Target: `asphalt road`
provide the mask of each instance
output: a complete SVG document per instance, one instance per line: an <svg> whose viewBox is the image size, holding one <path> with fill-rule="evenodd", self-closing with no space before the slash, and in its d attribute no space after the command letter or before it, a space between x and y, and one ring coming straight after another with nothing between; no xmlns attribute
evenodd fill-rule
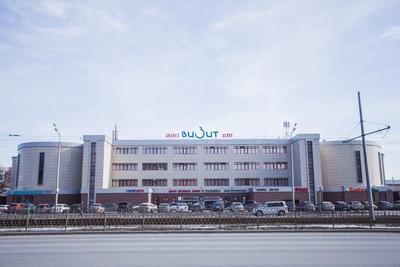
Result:
<svg viewBox="0 0 400 267"><path fill-rule="evenodd" d="M233 233L209 234L106 234L72 235L9 236L0 236L0 266L24 267L29 266L199 266L350 266L400 266L400 255L399 250L400 234L390 233L247 233L241 234Z"/></svg>

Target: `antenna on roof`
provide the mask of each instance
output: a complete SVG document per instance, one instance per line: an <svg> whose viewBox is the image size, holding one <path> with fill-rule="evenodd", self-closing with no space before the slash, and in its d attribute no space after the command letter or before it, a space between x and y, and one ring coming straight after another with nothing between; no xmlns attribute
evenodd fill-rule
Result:
<svg viewBox="0 0 400 267"><path fill-rule="evenodd" d="M118 140L118 133L117 126L115 123L114 130L112 132L112 139L113 141Z"/></svg>
<svg viewBox="0 0 400 267"><path fill-rule="evenodd" d="M289 137L289 133L290 123L289 121L285 121L283 122L283 126L285 129L285 136L286 138Z"/></svg>

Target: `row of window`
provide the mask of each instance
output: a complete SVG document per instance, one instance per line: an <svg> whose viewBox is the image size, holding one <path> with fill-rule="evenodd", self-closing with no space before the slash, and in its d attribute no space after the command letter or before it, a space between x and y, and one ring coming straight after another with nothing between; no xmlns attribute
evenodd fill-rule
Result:
<svg viewBox="0 0 400 267"><path fill-rule="evenodd" d="M234 178L234 186L260 186L261 178ZM112 179L112 187L138 187L138 179ZM142 179L142 186L145 187L165 187L169 185L167 179ZM288 178L263 178L264 186L288 186L289 182ZM180 179L172 179L173 186L185 187L196 186L198 185L198 179L186 178ZM204 179L204 186L229 186L229 178L220 178L216 179L212 178L208 178Z"/></svg>
<svg viewBox="0 0 400 267"><path fill-rule="evenodd" d="M262 153L267 154L287 154L287 145L268 145L266 146L262 146ZM234 146L234 154L259 154L259 146ZM203 149L206 154L227 154L228 150L228 146L204 146ZM143 147L143 154L153 155L162 154L166 154L167 150L167 147L153 146L149 146L147 147ZM197 146L176 146L172 148L174 149L174 154L197 154ZM134 146L128 146L126 147L116 147L114 150L116 154L138 154L138 147Z"/></svg>
<svg viewBox="0 0 400 267"><path fill-rule="evenodd" d="M234 162L234 170L255 170L259 169L260 163L258 162ZM134 171L138 170L138 163L113 163L113 171ZM168 163L142 163L142 170L146 171L149 170L165 171L168 170ZM284 170L288 169L288 162L263 162L263 169L272 170ZM225 162L205 162L204 165L206 170L229 170L229 163ZM185 171L187 170L191 171L197 169L197 163L173 163L173 170Z"/></svg>
<svg viewBox="0 0 400 267"><path fill-rule="evenodd" d="M197 163L173 163L173 170L196 170Z"/></svg>

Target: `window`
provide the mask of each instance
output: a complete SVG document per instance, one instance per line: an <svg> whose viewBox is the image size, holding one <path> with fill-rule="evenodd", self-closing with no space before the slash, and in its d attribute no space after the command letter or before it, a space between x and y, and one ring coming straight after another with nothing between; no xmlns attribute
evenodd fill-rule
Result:
<svg viewBox="0 0 400 267"><path fill-rule="evenodd" d="M89 183L89 205L95 203L95 177L96 171L95 173L96 167L96 142L92 142L91 145L91 151L90 149L91 157L90 164Z"/></svg>
<svg viewBox="0 0 400 267"><path fill-rule="evenodd" d="M264 186L288 186L289 184L288 182L288 178L264 178Z"/></svg>
<svg viewBox="0 0 400 267"><path fill-rule="evenodd" d="M116 147L115 150L115 154L137 154L138 152L138 147Z"/></svg>
<svg viewBox="0 0 400 267"><path fill-rule="evenodd" d="M143 147L143 154L151 155L160 154L166 154L167 148L168 147Z"/></svg>
<svg viewBox="0 0 400 267"><path fill-rule="evenodd" d="M197 154L197 147L193 146L176 146L178 147L173 147L174 151L174 154Z"/></svg>
<svg viewBox="0 0 400 267"><path fill-rule="evenodd" d="M136 163L113 163L113 171L134 171L138 170L138 164Z"/></svg>
<svg viewBox="0 0 400 267"><path fill-rule="evenodd" d="M266 145L268 146L263 146L263 153L268 154L287 154L287 146L277 145Z"/></svg>
<svg viewBox="0 0 400 267"><path fill-rule="evenodd" d="M363 182L362 171L361 159L361 155L360 151L355 151L356 170L357 177L357 181L358 183L362 183Z"/></svg>
<svg viewBox="0 0 400 267"><path fill-rule="evenodd" d="M235 178L235 186L260 186L260 179L258 178Z"/></svg>
<svg viewBox="0 0 400 267"><path fill-rule="evenodd" d="M20 154L18 154L17 159L17 163L16 178L16 188L18 188L19 182L19 177L20 165L20 161L21 159Z"/></svg>
<svg viewBox="0 0 400 267"><path fill-rule="evenodd" d="M143 179L142 181L142 185L143 187L150 186L167 186L167 179Z"/></svg>
<svg viewBox="0 0 400 267"><path fill-rule="evenodd" d="M308 166L309 178L310 196L310 200L311 202L315 202L315 179L314 170L313 151L313 146L312 141L307 141L308 160Z"/></svg>
<svg viewBox="0 0 400 267"><path fill-rule="evenodd" d="M229 186L229 179L225 178L221 179L204 179L204 185L207 186Z"/></svg>
<svg viewBox="0 0 400 267"><path fill-rule="evenodd" d="M145 171L154 170L160 171L165 171L169 168L167 168L167 163L143 163L142 166L142 170Z"/></svg>
<svg viewBox="0 0 400 267"><path fill-rule="evenodd" d="M137 187L138 185L138 180L136 179L113 179L112 182L112 187Z"/></svg>
<svg viewBox="0 0 400 267"><path fill-rule="evenodd" d="M288 169L288 163L286 162L264 162L263 167L268 170L284 170Z"/></svg>
<svg viewBox="0 0 400 267"><path fill-rule="evenodd" d="M40 152L39 156L39 160L38 177L38 185L43 185L43 180L44 168L44 164L45 154L44 152Z"/></svg>
<svg viewBox="0 0 400 267"><path fill-rule="evenodd" d="M207 146L203 147L203 148L206 154L226 154L228 150L228 147L226 146Z"/></svg>
<svg viewBox="0 0 400 267"><path fill-rule="evenodd" d="M197 163L173 163L173 170L185 171L188 170L196 170Z"/></svg>
<svg viewBox="0 0 400 267"><path fill-rule="evenodd" d="M234 165L234 169L237 170L255 170L259 168L259 163L257 162L235 162Z"/></svg>
<svg viewBox="0 0 400 267"><path fill-rule="evenodd" d="M212 162L207 162L205 163L204 164L204 165L207 171L208 170L228 170L229 168L229 163L223 162L218 163Z"/></svg>
<svg viewBox="0 0 400 267"><path fill-rule="evenodd" d="M173 179L173 186L197 186L197 179Z"/></svg>
<svg viewBox="0 0 400 267"><path fill-rule="evenodd" d="M234 149L234 153L237 154L257 154L259 149L259 147L257 146L235 146Z"/></svg>

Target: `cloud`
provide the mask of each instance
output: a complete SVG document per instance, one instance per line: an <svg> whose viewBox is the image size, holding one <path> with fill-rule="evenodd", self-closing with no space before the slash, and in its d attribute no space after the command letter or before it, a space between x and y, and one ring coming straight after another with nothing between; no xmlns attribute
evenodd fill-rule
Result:
<svg viewBox="0 0 400 267"><path fill-rule="evenodd" d="M378 41L381 41L389 39L395 40L400 39L400 25L396 25L398 26L392 26L388 28L379 36L374 40Z"/></svg>
<svg viewBox="0 0 400 267"><path fill-rule="evenodd" d="M233 27L238 24L249 22L253 22L261 19L265 17L269 16L274 13L273 10L269 9L264 9L266 10L261 10L243 11L220 19L211 23L210 25L211 29L215 30L216 31L223 31L229 28Z"/></svg>

